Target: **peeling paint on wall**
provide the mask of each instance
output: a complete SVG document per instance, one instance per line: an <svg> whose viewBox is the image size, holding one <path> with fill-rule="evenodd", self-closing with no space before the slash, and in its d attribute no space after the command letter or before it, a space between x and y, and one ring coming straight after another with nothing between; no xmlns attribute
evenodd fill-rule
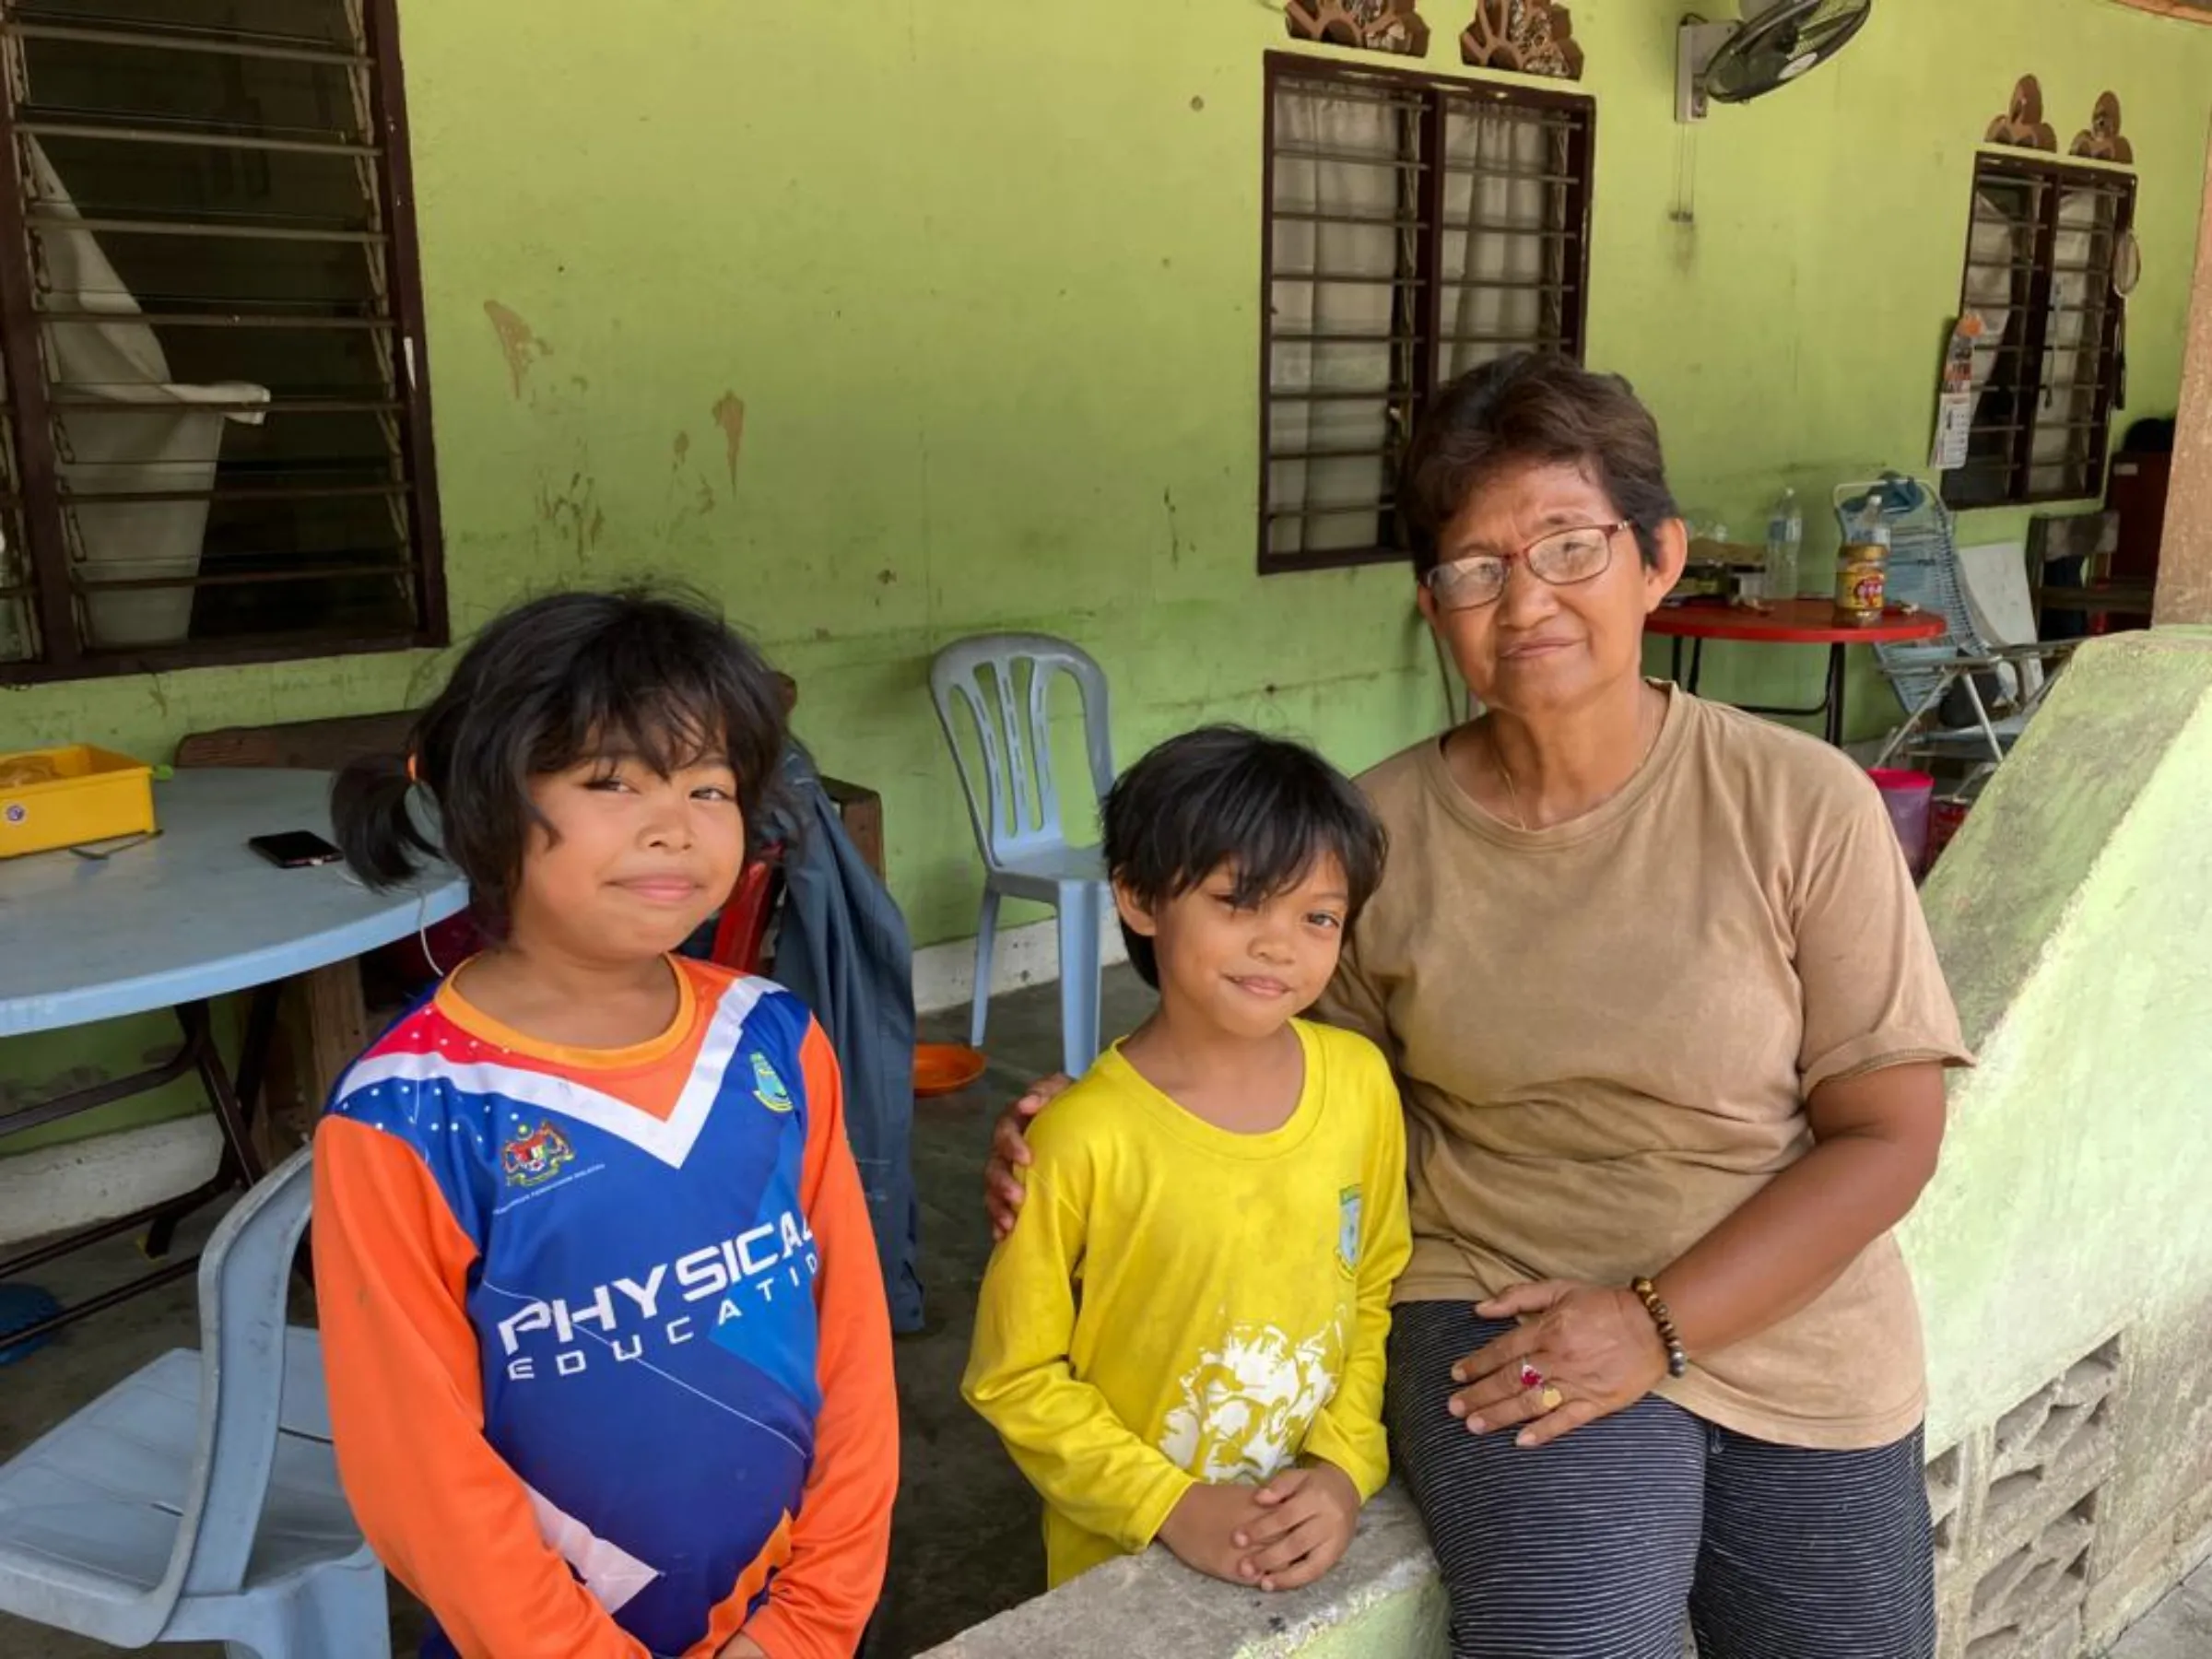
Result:
<svg viewBox="0 0 2212 1659"><path fill-rule="evenodd" d="M712 406L712 418L724 434L727 461L731 484L735 486L746 418L746 404L733 392L728 392Z"/></svg>
<svg viewBox="0 0 2212 1659"><path fill-rule="evenodd" d="M550 478L541 476L537 489L536 516L541 525L547 527L571 554L579 571L588 570L593 554L606 531L606 520L597 501L597 481L581 467L571 474L564 487L557 488Z"/></svg>
<svg viewBox="0 0 2212 1659"><path fill-rule="evenodd" d="M663 500L664 513L658 535L663 544L672 544L687 523L705 518L717 505L717 497L709 478L694 474L687 477L692 442L687 431L677 431L673 441L669 475Z"/></svg>
<svg viewBox="0 0 2212 1659"><path fill-rule="evenodd" d="M536 336L528 323L518 314L497 300L485 300L484 310L492 325L509 368L513 394L518 399L522 394L529 370L537 359L554 354L551 345Z"/></svg>

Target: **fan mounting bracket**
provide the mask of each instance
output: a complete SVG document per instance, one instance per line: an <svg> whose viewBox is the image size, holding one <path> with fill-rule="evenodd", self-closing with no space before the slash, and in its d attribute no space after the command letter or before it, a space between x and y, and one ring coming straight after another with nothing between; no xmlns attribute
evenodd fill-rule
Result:
<svg viewBox="0 0 2212 1659"><path fill-rule="evenodd" d="M1686 125L1701 122L1708 116L1710 101L1705 82L1709 68L1721 49L1741 29L1742 24L1732 21L1709 22L1694 16L1684 18L1677 30L1676 100L1676 121Z"/></svg>

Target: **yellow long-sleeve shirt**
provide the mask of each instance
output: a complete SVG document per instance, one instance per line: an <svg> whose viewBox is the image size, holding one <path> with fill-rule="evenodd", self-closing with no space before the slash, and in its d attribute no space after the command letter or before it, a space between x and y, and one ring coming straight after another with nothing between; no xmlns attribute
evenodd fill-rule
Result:
<svg viewBox="0 0 2212 1659"><path fill-rule="evenodd" d="M1385 1060L1365 1038L1300 1021L1306 1080L1290 1119L1268 1134L1239 1135L1205 1123L1145 1081L1116 1047L1032 1124L1027 1204L984 1276L963 1394L997 1430L1018 1465L1044 1498L1049 1581L1055 1585L1117 1554L1144 1549L1184 1493L1197 1481L1261 1484L1306 1455L1336 1465L1371 1498L1388 1474L1381 1416L1391 1286L1409 1255L1402 1107Z"/></svg>

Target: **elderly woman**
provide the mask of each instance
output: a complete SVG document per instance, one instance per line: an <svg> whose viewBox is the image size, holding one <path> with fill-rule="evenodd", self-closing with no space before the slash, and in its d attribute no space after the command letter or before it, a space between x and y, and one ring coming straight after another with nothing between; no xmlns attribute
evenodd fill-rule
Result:
<svg viewBox="0 0 2212 1659"><path fill-rule="evenodd" d="M1453 1654L1507 1659L1677 1659L1686 1612L1703 1659L1924 1659L1935 1650L1932 1563L1923 1465L1924 1361L1914 1293L1891 1233L1934 1171L1945 1118L1943 1068L1968 1059L1909 874L1875 788L1846 758L1813 740L1641 677L1642 624L1682 572L1688 547L1653 419L1624 382L1549 356L1490 363L1447 388L1414 439L1398 498L1411 529L1420 606L1486 712L1377 767L1362 782L1391 833L1391 859L1322 1013L1374 1038L1394 1062L1407 1112L1414 1255L1395 1291L1386 1406L1396 1465L1422 1512L1451 1599ZM1002 1121L986 1189L1002 1229L1020 1203L1021 1124L1053 1090L1043 1085Z"/></svg>

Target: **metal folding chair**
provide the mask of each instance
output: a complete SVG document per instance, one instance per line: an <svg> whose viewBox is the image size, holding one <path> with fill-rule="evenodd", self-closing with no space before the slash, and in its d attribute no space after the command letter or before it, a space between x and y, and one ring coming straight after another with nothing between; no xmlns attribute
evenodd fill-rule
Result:
<svg viewBox="0 0 2212 1659"><path fill-rule="evenodd" d="M1950 514L1933 484L1892 472L1876 480L1839 485L1833 498L1839 525L1846 542L1873 499L1891 537L1886 588L1888 598L1944 618L1947 630L1932 641L1875 646L1877 661L1907 714L1874 762L1877 768L1903 757L1966 761L1976 773L2000 763L2041 701L2077 641L1999 644L1988 638L1968 598Z"/></svg>

